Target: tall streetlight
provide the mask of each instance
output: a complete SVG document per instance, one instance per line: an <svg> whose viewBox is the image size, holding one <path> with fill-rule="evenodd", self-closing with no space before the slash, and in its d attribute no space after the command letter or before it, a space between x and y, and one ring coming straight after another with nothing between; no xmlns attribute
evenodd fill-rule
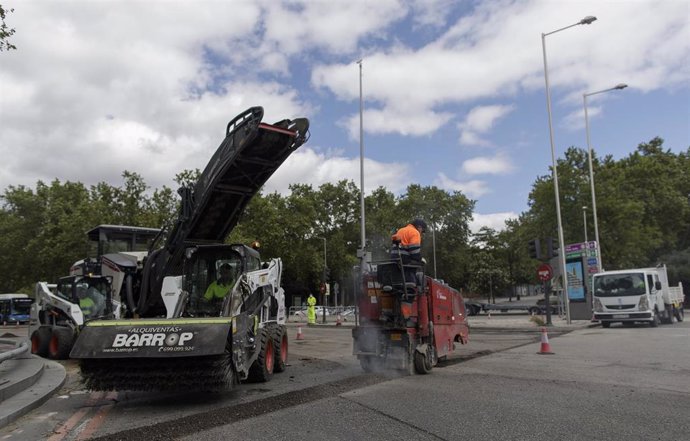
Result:
<svg viewBox="0 0 690 441"><path fill-rule="evenodd" d="M569 301L567 297L567 281L564 240L563 230L561 216L557 169L557 165L555 153L554 142L551 108L551 100L549 84L547 59L545 41L546 36L553 34L578 25L590 24L597 19L593 16L586 16L577 23L561 28L551 32L541 34L543 53L544 70L546 91L548 120L552 161L552 170L556 203L560 256L560 271L562 279L562 288L565 295L564 303L566 304L566 315L567 323L571 324Z"/></svg>
<svg viewBox="0 0 690 441"><path fill-rule="evenodd" d="M365 231L365 211L364 188L364 155L363 132L363 104L362 81L362 69L363 59L361 59L356 62L359 66L359 96L360 118L360 191L361 213L361 260L364 261L365 257L366 238Z"/></svg>
<svg viewBox="0 0 690 441"><path fill-rule="evenodd" d="M593 213L597 258L599 262L599 270L603 271L603 262L601 254L601 249L598 226L595 191L593 170L592 157L592 150L590 142L590 135L588 119L588 115L587 98L590 96L611 91L623 89L627 87L627 84L621 83L614 87L594 92L583 94L584 111L586 126L586 134L588 150L589 174L591 190L592 207Z"/></svg>
<svg viewBox="0 0 690 441"><path fill-rule="evenodd" d="M584 243L586 244L588 243L587 226L587 222L586 211L588 207L587 206L583 206L582 208L583 212L583 216L584 234Z"/></svg>
<svg viewBox="0 0 690 441"><path fill-rule="evenodd" d="M327 245L326 238L320 236L319 239L323 240L324 262L323 278L324 288L326 287L327 283ZM322 322L326 324L325 309L326 311L327 301L324 291L322 301L323 314L322 315Z"/></svg>

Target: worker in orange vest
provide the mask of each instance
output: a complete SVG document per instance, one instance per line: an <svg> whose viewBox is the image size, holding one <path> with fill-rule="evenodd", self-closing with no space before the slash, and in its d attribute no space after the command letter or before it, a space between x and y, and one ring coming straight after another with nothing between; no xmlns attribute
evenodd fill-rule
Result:
<svg viewBox="0 0 690 441"><path fill-rule="evenodd" d="M410 263L421 263L421 238L427 227L426 223L421 219L415 219L404 227L399 229L392 237L394 245L391 250L391 257L394 259L401 259L403 264Z"/></svg>

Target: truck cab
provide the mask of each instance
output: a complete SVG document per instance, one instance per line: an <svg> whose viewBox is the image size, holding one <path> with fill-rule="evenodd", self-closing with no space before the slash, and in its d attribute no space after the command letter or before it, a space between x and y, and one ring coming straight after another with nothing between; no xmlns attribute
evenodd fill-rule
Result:
<svg viewBox="0 0 690 441"><path fill-rule="evenodd" d="M613 323L619 322L625 325L631 325L636 322L647 322L653 327L659 326L659 322L672 323L674 317L682 319L682 287L669 287L665 266L660 268L645 268L605 272L593 275L593 301L594 319L600 321L603 327L607 328Z"/></svg>

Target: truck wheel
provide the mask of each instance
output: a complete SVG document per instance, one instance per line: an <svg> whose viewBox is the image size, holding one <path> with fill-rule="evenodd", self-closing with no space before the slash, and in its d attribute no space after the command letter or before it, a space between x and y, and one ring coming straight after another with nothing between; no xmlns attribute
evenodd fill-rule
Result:
<svg viewBox="0 0 690 441"><path fill-rule="evenodd" d="M47 357L48 353L48 348L50 343L51 337L51 329L46 326L41 326L32 333L31 338L31 352L41 357Z"/></svg>
<svg viewBox="0 0 690 441"><path fill-rule="evenodd" d="M674 311L673 313L674 307L671 305L666 305L665 312L665 316L664 323L667 324L673 324L674 322Z"/></svg>
<svg viewBox="0 0 690 441"><path fill-rule="evenodd" d="M277 326L274 331L273 338L274 352L274 357L275 361L274 366L274 372L279 373L285 371L287 365L288 355L288 338L285 326Z"/></svg>
<svg viewBox="0 0 690 441"><path fill-rule="evenodd" d="M602 328L610 328L611 322L603 321L601 322Z"/></svg>
<svg viewBox="0 0 690 441"><path fill-rule="evenodd" d="M68 358L73 342L73 330L67 327L54 327L49 341L48 354L51 359L59 360Z"/></svg>
<svg viewBox="0 0 690 441"><path fill-rule="evenodd" d="M651 322L650 323L650 327L651 327L655 328L659 326L660 322L658 311L655 309L653 313L653 317Z"/></svg>
<svg viewBox="0 0 690 441"><path fill-rule="evenodd" d="M675 308L675 316L678 322L682 322L684 318L684 311L683 307L678 307L680 308Z"/></svg>
<svg viewBox="0 0 690 441"><path fill-rule="evenodd" d="M427 345L427 350L425 354L420 353L420 352L415 350L414 355L414 363L416 372L420 374L426 374L430 373L433 367L431 357L431 347Z"/></svg>
<svg viewBox="0 0 690 441"><path fill-rule="evenodd" d="M251 366L249 370L248 379L252 382L266 382L270 380L274 370L275 354L272 335L269 329L265 328L261 330L261 349L258 357Z"/></svg>

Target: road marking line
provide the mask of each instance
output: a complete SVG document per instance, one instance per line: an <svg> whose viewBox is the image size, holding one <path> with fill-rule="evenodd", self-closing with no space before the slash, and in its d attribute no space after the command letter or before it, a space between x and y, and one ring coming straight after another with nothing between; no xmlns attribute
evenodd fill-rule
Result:
<svg viewBox="0 0 690 441"><path fill-rule="evenodd" d="M80 421L91 409L92 406L103 396L103 392L93 392L85 404L85 406L76 411L66 422L59 426L52 436L47 439L47 441L62 441Z"/></svg>
<svg viewBox="0 0 690 441"><path fill-rule="evenodd" d="M61 441L84 416L89 412L90 408L81 408L76 412L63 424L58 428L52 436L47 439L47 441Z"/></svg>
<svg viewBox="0 0 690 441"><path fill-rule="evenodd" d="M77 437L76 440L77 441L85 440L91 438L94 432L99 429L102 425L108 412L113 408L115 404L110 404L99 407L100 408L94 416L88 423L86 426Z"/></svg>

